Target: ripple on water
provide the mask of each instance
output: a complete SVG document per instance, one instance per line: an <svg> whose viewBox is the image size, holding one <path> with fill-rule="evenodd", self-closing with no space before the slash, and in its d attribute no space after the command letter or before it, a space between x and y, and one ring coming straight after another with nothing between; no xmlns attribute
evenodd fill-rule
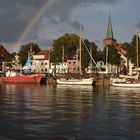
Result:
<svg viewBox="0 0 140 140"><path fill-rule="evenodd" d="M22 84L18 85L14 84L6 85L1 85L0 92L0 130L2 134L11 138L16 139L24 140L25 139L48 139L48 140L57 135L66 135L73 136L80 139L93 140L93 139L100 140L105 140L112 139L117 140L132 139L136 139L140 137L140 93L138 89L125 89L97 87L85 86L52 86L48 85L42 86L27 85Z"/></svg>

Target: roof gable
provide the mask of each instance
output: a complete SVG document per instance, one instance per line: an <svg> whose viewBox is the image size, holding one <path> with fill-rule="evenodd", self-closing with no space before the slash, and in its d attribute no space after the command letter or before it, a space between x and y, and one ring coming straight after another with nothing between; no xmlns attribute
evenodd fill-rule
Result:
<svg viewBox="0 0 140 140"><path fill-rule="evenodd" d="M0 44L0 55L9 54L9 52L5 49L3 45Z"/></svg>
<svg viewBox="0 0 140 140"><path fill-rule="evenodd" d="M47 50L43 50L39 51L36 55L49 55L49 51Z"/></svg>

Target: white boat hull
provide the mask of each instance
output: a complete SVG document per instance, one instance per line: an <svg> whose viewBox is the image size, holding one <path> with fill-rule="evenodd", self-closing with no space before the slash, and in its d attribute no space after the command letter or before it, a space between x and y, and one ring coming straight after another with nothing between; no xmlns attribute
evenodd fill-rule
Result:
<svg viewBox="0 0 140 140"><path fill-rule="evenodd" d="M93 78L89 78L85 79L67 79L69 80L65 79L57 79L57 84L70 85L92 85L93 83Z"/></svg>
<svg viewBox="0 0 140 140"><path fill-rule="evenodd" d="M140 81L132 79L130 80L131 79L121 78L123 79L119 78L112 78L110 79L110 83L112 86L119 87L125 87L136 88L140 88Z"/></svg>
<svg viewBox="0 0 140 140"><path fill-rule="evenodd" d="M125 87L136 88L140 88L140 83L112 83L112 86L119 87Z"/></svg>

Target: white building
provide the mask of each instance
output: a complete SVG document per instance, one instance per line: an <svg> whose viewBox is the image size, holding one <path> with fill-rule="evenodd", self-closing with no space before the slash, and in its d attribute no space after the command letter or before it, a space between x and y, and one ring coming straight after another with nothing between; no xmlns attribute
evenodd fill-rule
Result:
<svg viewBox="0 0 140 140"><path fill-rule="evenodd" d="M37 54L33 55L32 56L32 66L31 70L35 72L49 72L50 66L49 55L49 51L47 50L41 50L43 51L39 51Z"/></svg>
<svg viewBox="0 0 140 140"><path fill-rule="evenodd" d="M51 67L50 72L50 73L54 73L52 74L59 73L67 73L68 71L68 69L67 62L61 63L63 62L58 62L60 63L51 63L50 69Z"/></svg>
<svg viewBox="0 0 140 140"><path fill-rule="evenodd" d="M117 66L115 65L107 64L107 65L102 61L98 61L97 64L101 71L98 71L98 73L105 74L113 73L117 73Z"/></svg>

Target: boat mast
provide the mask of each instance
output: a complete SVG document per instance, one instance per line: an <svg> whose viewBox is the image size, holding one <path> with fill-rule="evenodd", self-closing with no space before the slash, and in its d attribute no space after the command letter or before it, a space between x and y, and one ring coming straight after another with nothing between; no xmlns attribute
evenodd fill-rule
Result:
<svg viewBox="0 0 140 140"><path fill-rule="evenodd" d="M50 60L51 58L51 47L49 47L49 53L48 57L49 61L49 70L51 66Z"/></svg>
<svg viewBox="0 0 140 140"><path fill-rule="evenodd" d="M62 66L64 63L64 46L62 46Z"/></svg>
<svg viewBox="0 0 140 140"><path fill-rule="evenodd" d="M108 46L106 46L106 74L108 74Z"/></svg>
<svg viewBox="0 0 140 140"><path fill-rule="evenodd" d="M92 57L92 52L93 54L92 49L92 44L90 42L90 53ZM92 58L90 56L90 66L92 66Z"/></svg>
<svg viewBox="0 0 140 140"><path fill-rule="evenodd" d="M81 42L82 38L82 28L80 23L80 37L79 41L80 51L79 59L80 59L79 65L80 75L82 75L82 60L81 59L82 55L81 50L82 52L82 40Z"/></svg>
<svg viewBox="0 0 140 140"><path fill-rule="evenodd" d="M83 43L90 57L100 72L101 70L97 64L92 56L90 51L88 49L84 41L82 40Z"/></svg>
<svg viewBox="0 0 140 140"><path fill-rule="evenodd" d="M138 58L138 32L136 32L136 60L137 72L138 75L138 66L139 68L138 63L139 63Z"/></svg>

